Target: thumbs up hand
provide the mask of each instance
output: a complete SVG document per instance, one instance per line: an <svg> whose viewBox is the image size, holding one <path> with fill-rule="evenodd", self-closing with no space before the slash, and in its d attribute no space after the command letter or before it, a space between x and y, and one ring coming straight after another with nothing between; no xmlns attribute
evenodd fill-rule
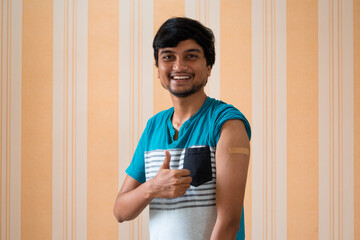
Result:
<svg viewBox="0 0 360 240"><path fill-rule="evenodd" d="M151 194L153 198L175 198L183 195L187 192L185 191L190 188L190 184L192 180L190 176L190 171L186 169L170 169L170 165L171 157L170 153L166 150L165 153L165 158L163 163L155 177L151 179L151 186L152 192Z"/></svg>
<svg viewBox="0 0 360 240"><path fill-rule="evenodd" d="M159 168L162 169L170 169L170 164L171 156L169 152L170 151L165 150L164 153L165 151L165 158L161 167Z"/></svg>

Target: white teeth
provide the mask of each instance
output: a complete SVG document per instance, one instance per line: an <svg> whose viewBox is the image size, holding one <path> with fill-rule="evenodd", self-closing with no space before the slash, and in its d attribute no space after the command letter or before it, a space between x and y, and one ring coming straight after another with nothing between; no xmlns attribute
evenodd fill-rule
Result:
<svg viewBox="0 0 360 240"><path fill-rule="evenodd" d="M173 79L178 80L182 80L191 78L188 76L173 76Z"/></svg>

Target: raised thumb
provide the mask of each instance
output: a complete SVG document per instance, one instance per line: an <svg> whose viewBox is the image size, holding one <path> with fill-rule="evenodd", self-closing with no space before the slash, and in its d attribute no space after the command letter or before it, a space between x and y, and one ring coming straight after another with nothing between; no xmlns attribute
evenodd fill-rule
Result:
<svg viewBox="0 0 360 240"><path fill-rule="evenodd" d="M171 157L170 153L166 150L164 151L165 153L165 158L161 167L163 169L170 169L170 163Z"/></svg>

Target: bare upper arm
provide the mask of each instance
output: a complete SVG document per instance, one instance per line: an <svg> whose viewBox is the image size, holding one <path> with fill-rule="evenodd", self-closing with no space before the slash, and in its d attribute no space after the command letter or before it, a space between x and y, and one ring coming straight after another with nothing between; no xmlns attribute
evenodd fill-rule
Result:
<svg viewBox="0 0 360 240"><path fill-rule="evenodd" d="M217 209L219 216L231 216L240 219L242 206L243 202L248 169L249 161L250 146L248 136L244 124L241 120L228 120L223 126L216 150L216 169L217 183L216 187L217 191Z"/></svg>

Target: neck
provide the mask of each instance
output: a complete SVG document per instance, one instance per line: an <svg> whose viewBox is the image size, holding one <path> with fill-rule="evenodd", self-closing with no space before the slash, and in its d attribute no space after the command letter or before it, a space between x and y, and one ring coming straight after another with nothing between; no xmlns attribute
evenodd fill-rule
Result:
<svg viewBox="0 0 360 240"><path fill-rule="evenodd" d="M200 91L198 92L193 94L187 97L183 98L181 98L171 95L172 100L174 108L174 114L172 120L175 129L179 129L184 122L186 121L198 111L204 103L207 97L207 96L204 91Z"/></svg>

